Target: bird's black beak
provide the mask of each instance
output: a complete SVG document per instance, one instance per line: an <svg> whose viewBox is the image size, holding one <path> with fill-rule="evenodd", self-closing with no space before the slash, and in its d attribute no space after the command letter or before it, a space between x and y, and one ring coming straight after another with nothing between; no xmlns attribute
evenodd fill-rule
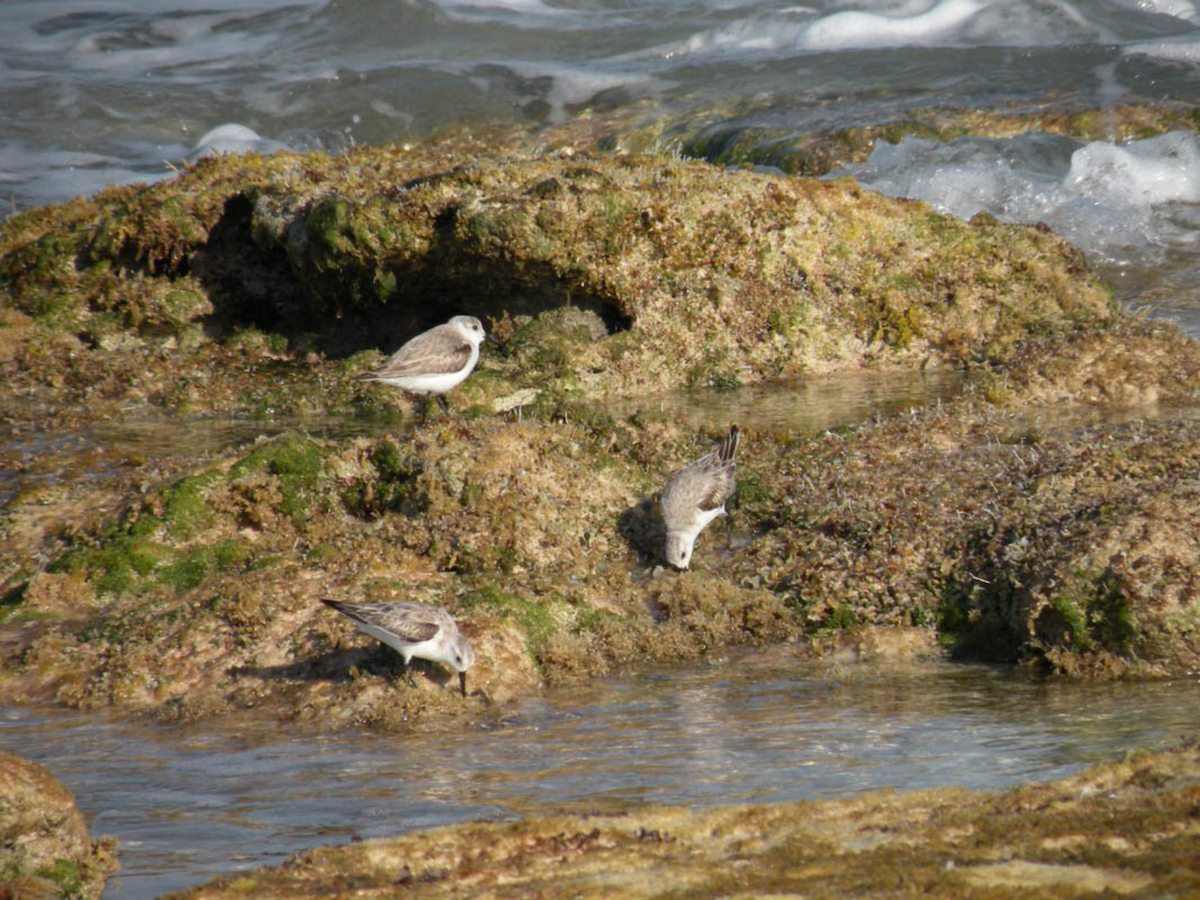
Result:
<svg viewBox="0 0 1200 900"><path fill-rule="evenodd" d="M486 333L484 339L484 341L497 347L502 346L502 342L495 335L491 333Z"/></svg>
<svg viewBox="0 0 1200 900"><path fill-rule="evenodd" d="M466 672L464 671L459 672L460 687L461 693L464 698L467 696L466 687Z"/></svg>

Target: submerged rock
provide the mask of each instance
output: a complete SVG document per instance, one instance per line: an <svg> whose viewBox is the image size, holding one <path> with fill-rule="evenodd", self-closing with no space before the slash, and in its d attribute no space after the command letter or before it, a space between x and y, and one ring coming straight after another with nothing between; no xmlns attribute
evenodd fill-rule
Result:
<svg viewBox="0 0 1200 900"><path fill-rule="evenodd" d="M42 766L0 750L0 895L15 898L99 898L108 874L118 868L114 855L114 842L110 840L90 841L84 820L70 792Z"/></svg>
<svg viewBox="0 0 1200 900"><path fill-rule="evenodd" d="M1096 895L1183 896L1200 892L1200 860L1194 809L1200 782L1200 754L1193 743L1164 753L1137 752L1125 760L1044 785L1031 785L995 793L945 789L906 793L881 792L851 800L729 807L700 811L655 807L617 815L558 815L505 824L467 824L386 840L376 840L301 853L280 867L230 875L171 897L199 900L250 896L276 898L351 893L367 896L413 890L425 897L570 896L595 898L821 896L893 897L899 894L940 897L987 896L1028 898Z"/></svg>
<svg viewBox="0 0 1200 900"><path fill-rule="evenodd" d="M1121 103L1100 107L1061 96L982 109L925 107L873 113L873 120L859 125L829 127L829 121L845 121L842 96L805 104L808 132L795 127L796 109L787 101L750 101L692 110L665 112L647 102L647 108L632 107L552 130L547 141L553 147L555 138L590 145L590 135L601 134L598 145L637 153L649 148L674 148L686 156L728 166L768 168L795 175L820 176L853 163L865 162L880 141L896 144L909 137L948 142L963 137L1008 138L1033 132L1065 136L1084 141L1120 142L1149 139L1173 131L1200 131L1200 107L1189 102ZM827 105L830 111L823 115L820 107Z"/></svg>

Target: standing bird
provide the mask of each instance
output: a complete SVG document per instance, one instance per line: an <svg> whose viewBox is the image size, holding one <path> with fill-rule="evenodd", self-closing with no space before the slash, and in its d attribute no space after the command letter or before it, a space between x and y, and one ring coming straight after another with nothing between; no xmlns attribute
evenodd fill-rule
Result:
<svg viewBox="0 0 1200 900"><path fill-rule="evenodd" d="M382 602L350 603L322 598L324 604L351 619L358 629L391 647L402 655L406 671L412 656L442 663L452 667L459 673L461 696L466 697L466 671L475 661L475 652L468 638L460 632L454 619L441 608L418 602Z"/></svg>
<svg viewBox="0 0 1200 900"><path fill-rule="evenodd" d="M357 376L360 382L379 381L425 397L433 395L444 412L448 408L443 395L468 377L478 361L480 344L487 338L482 324L477 317L460 315L452 317L448 322L415 336L406 343L378 368Z"/></svg>
<svg viewBox="0 0 1200 900"><path fill-rule="evenodd" d="M725 502L735 490L735 457L739 442L739 430L734 424L720 446L676 473L666 483L660 500L667 531L664 557L668 563L682 570L688 568L697 536L716 517L725 513Z"/></svg>

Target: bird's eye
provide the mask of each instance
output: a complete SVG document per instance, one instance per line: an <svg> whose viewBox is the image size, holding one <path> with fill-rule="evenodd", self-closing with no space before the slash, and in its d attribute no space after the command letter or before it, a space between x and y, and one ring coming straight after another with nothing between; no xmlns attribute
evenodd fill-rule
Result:
<svg viewBox="0 0 1200 900"><path fill-rule="evenodd" d="M455 659L457 664L461 665L462 661L462 660L461 656L456 656Z"/></svg>

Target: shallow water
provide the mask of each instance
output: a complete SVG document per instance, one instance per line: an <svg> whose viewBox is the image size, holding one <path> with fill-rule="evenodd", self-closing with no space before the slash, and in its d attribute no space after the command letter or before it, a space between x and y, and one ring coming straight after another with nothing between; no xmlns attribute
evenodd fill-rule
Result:
<svg viewBox="0 0 1200 900"><path fill-rule="evenodd" d="M316 735L243 718L220 727L162 727L115 722L100 716L15 709L0 711L0 741L6 749L42 762L74 791L96 834L119 837L122 869L109 884L105 897L134 900L200 882L218 873L280 862L289 854L320 844L386 836L472 819L497 819L560 810L623 810L646 802L689 805L838 798L887 787L910 790L941 786L987 789L1057 778L1139 747L1162 747L1193 731L1200 718L1200 682L1092 685L1039 683L1005 669L930 663L883 669L859 665L822 670L779 649L720 658L698 668L653 670L560 691L522 704L501 722L487 722L461 733L394 736L362 734Z"/></svg>
<svg viewBox="0 0 1200 900"><path fill-rule="evenodd" d="M66 431L50 432L0 423L0 506L20 492L44 486L104 479L157 460L198 458L246 445L257 438L294 430L313 437L343 440L359 436L404 432L414 422L346 416L313 416L185 420L144 410L126 420L99 423L82 432ZM947 370L922 375L909 372L850 373L755 385L724 391L680 391L622 399L609 407L617 416L629 416L641 411L670 415L698 427L726 428L735 421L753 429L815 432L954 397L960 393L967 379L964 372Z"/></svg>
<svg viewBox="0 0 1200 900"><path fill-rule="evenodd" d="M105 715L0 707L0 747L44 763L75 792L95 834L118 837L121 868L106 891L109 898L147 898L236 869L279 863L293 852L357 837L382 837L470 819L498 819L559 809L616 810L651 802L690 805L843 797L888 786L907 790L946 785L988 789L1061 776L1135 747L1162 746L1191 731L1200 719L1200 681L1103 685L1038 682L1004 669L931 663L879 670L863 666L819 668L778 647L768 652L729 655L696 667L650 670L534 697L455 733L395 736L354 733L319 735L247 714L226 722L168 727L125 722ZM754 430L819 431L951 397L964 387L962 373L932 372L927 375L876 373L638 398L613 412L665 415L718 431L735 420ZM85 436L11 437L0 490L83 477L103 478L131 454L159 457L215 452L288 427L337 438L392 426L352 419L293 419L272 421L109 423ZM1091 417L1030 410L1030 427L1085 428Z"/></svg>
<svg viewBox="0 0 1200 900"><path fill-rule="evenodd" d="M619 399L607 405L617 416L654 414L695 427L721 431L733 423L758 431L816 433L953 398L962 392L968 380L966 371L945 369L916 374L911 371L846 373L786 381L767 382L730 389L693 389Z"/></svg>
<svg viewBox="0 0 1200 900"><path fill-rule="evenodd" d="M107 478L157 459L196 459L250 443L261 436L270 436L294 430L319 438L344 439L380 432L396 426L392 422L348 416L313 416L260 419L184 420L162 415L99 423L82 431L47 431L28 426L18 428L9 423L0 423L0 506L22 491L59 484L72 484Z"/></svg>

